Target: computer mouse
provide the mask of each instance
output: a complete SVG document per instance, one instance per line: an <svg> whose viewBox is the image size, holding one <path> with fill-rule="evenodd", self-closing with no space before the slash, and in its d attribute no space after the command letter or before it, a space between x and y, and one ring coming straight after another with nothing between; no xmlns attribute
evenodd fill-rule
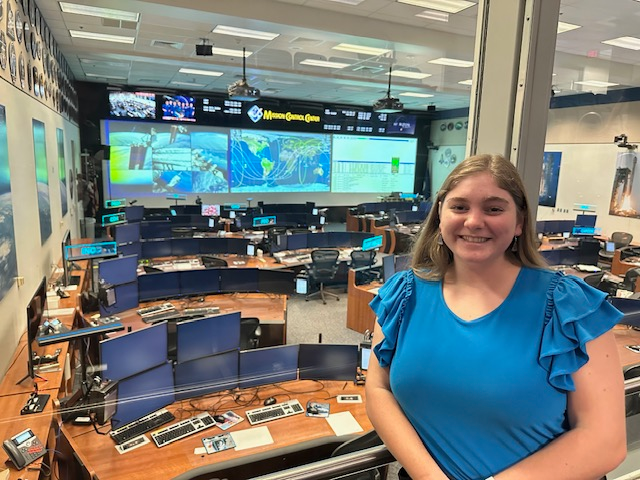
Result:
<svg viewBox="0 0 640 480"><path fill-rule="evenodd" d="M273 405L273 404L277 403L276 398L274 397L269 397L265 399L263 403L266 406Z"/></svg>
<svg viewBox="0 0 640 480"><path fill-rule="evenodd" d="M214 415L213 418L216 423L224 423L226 420L226 418L222 415Z"/></svg>

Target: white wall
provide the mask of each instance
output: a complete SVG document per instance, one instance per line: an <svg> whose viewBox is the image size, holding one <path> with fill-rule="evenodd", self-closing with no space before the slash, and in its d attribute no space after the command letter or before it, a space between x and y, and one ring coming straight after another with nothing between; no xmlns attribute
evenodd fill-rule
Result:
<svg viewBox="0 0 640 480"><path fill-rule="evenodd" d="M19 288L16 282L0 303L0 372L6 372L21 335L26 331L26 306L43 276L50 277L52 271L51 264L59 262L61 255L60 240L66 229L72 229L72 235L77 236L77 214L74 201L69 200L67 213L63 219L61 208L56 129L63 129L64 135L67 176L69 168L79 165L79 129L49 108L0 77L0 103L5 107L8 137L8 145L18 276L24 277L24 285ZM41 245L38 216L32 122L34 118L45 124L46 144L53 233L45 243ZM71 140L76 144L76 160L71 159ZM67 177L67 186L71 182Z"/></svg>

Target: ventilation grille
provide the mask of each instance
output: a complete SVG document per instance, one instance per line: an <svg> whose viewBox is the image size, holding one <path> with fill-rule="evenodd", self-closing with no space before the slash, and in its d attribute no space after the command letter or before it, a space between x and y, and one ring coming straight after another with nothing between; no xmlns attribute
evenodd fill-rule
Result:
<svg viewBox="0 0 640 480"><path fill-rule="evenodd" d="M171 48L179 50L183 48L184 44L182 43L176 42L172 42L160 40L154 40L151 42L151 46L161 48Z"/></svg>

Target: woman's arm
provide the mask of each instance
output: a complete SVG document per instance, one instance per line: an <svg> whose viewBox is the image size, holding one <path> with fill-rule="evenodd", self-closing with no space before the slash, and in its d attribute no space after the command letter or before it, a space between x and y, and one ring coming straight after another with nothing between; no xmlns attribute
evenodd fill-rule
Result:
<svg viewBox="0 0 640 480"><path fill-rule="evenodd" d="M389 450L410 475L413 480L443 480L448 478L439 467L424 446L420 438L400 408L391 391L389 381L389 369L381 367L377 361L373 360L369 364L366 383L366 405L368 415L377 432ZM382 341L384 335L376 322L373 340L374 345Z"/></svg>
<svg viewBox="0 0 640 480"><path fill-rule="evenodd" d="M534 478L552 478L556 480L581 480L600 479L623 461L626 455L624 384L615 339L612 332L608 332L586 344L589 362L573 375L575 391L569 393L568 408L570 430L539 451L504 471L494 476L495 480L526 480Z"/></svg>

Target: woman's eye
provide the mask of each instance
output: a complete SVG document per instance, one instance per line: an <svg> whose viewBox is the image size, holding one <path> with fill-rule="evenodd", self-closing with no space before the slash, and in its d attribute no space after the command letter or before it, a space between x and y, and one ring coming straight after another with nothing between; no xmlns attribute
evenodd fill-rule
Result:
<svg viewBox="0 0 640 480"><path fill-rule="evenodd" d="M468 208L464 205L451 205L451 210L456 211L464 211Z"/></svg>
<svg viewBox="0 0 640 480"><path fill-rule="evenodd" d="M505 210L501 207L489 207L488 211L490 212L488 213L494 213L494 214L503 212Z"/></svg>

